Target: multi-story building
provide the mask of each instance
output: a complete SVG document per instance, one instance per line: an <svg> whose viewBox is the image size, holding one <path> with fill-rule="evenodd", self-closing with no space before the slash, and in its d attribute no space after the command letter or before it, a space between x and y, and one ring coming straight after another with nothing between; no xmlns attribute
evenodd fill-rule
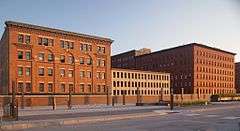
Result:
<svg viewBox="0 0 240 131"><path fill-rule="evenodd" d="M2 94L7 94L12 92L12 82L17 82L17 92L24 92L30 94L42 94L53 93L64 94L69 92L69 90L76 94L106 94L108 89L106 89L111 87L111 63L110 59L111 49L111 44L113 40L106 38L95 36L77 33L29 24L10 21L7 21L4 33L1 39L0 46L0 57L2 70L1 71L1 81L0 85Z"/></svg>
<svg viewBox="0 0 240 131"><path fill-rule="evenodd" d="M135 62L135 69L144 70L166 72L171 73L171 87L173 87L175 93L181 93L183 88L185 94L216 94L235 93L235 72L234 59L235 53L233 53L219 49L196 43L192 43L186 45L158 51L151 53L135 57L134 64Z"/></svg>
<svg viewBox="0 0 240 131"><path fill-rule="evenodd" d="M235 84L236 92L239 93L240 93L240 62L236 63L235 64Z"/></svg>
<svg viewBox="0 0 240 131"><path fill-rule="evenodd" d="M138 91L141 96L153 96L166 95L170 93L170 74L168 73L156 72L148 71L134 70L128 69L112 68L112 94L117 96L125 94L125 95L130 96L136 96Z"/></svg>
<svg viewBox="0 0 240 131"><path fill-rule="evenodd" d="M127 52L112 56L111 59L112 63L112 67L115 68L119 68L134 69L135 67L135 57L142 55L151 53L151 50L146 48L142 48L144 49L136 50L132 50Z"/></svg>

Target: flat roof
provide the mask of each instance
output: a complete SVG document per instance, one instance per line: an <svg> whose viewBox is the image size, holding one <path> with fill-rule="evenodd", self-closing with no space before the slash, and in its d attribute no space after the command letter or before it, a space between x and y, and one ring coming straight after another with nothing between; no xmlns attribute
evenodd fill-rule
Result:
<svg viewBox="0 0 240 131"><path fill-rule="evenodd" d="M27 28L33 29L46 31L50 32L63 34L67 35L71 35L79 37L83 37L88 38L99 40L107 41L112 43L113 41L113 40L108 38L102 37L91 35L90 35L79 33L69 31L65 31L60 29L51 28L42 26L36 25L25 23L13 21L6 21L5 24L7 26L13 25L16 26Z"/></svg>
<svg viewBox="0 0 240 131"><path fill-rule="evenodd" d="M226 53L233 55L236 55L236 53L234 53L223 50L213 47L208 46L198 43L192 43L184 45L171 48L161 50L157 51L151 53L138 56L136 57L140 57L153 54L159 53L172 50L185 47L192 46L197 46L210 49L217 51L223 52Z"/></svg>
<svg viewBox="0 0 240 131"><path fill-rule="evenodd" d="M138 72L151 73L158 73L167 74L171 74L167 72L150 71L148 70L149 71L137 69L132 69L118 68L112 68L112 72L113 70L117 70L121 71L119 70L126 71L133 71Z"/></svg>

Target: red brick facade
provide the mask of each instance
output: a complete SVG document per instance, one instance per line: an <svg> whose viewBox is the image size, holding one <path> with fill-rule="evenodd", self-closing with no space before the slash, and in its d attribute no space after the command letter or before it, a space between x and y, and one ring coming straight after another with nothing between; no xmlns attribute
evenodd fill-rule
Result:
<svg viewBox="0 0 240 131"><path fill-rule="evenodd" d="M201 44L193 43L191 44L185 45L173 48L163 50L135 57L135 69L155 71L167 72L171 73L171 87L173 87L175 93L181 93L181 89L183 88L185 94L218 94L235 93L235 73L234 58L235 54L233 53L210 47Z"/></svg>
<svg viewBox="0 0 240 131"><path fill-rule="evenodd" d="M110 60L111 50L111 43L113 42L111 39L88 35L65 31L44 27L22 23L7 21L5 31L2 37L0 47L0 55L2 71L1 72L1 80L0 85L2 94L8 94L12 92L12 81L17 81L17 92L23 92L27 94L67 94L72 89L73 94L86 95L92 95L94 94L105 95L111 87L111 64ZM98 91L97 88L101 88Z"/></svg>

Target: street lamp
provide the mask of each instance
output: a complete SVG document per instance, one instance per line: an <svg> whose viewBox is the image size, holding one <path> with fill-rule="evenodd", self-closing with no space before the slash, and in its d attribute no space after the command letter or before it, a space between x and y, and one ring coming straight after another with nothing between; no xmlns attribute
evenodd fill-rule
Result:
<svg viewBox="0 0 240 131"><path fill-rule="evenodd" d="M170 109L173 110L174 98L173 88L171 88L170 97Z"/></svg>

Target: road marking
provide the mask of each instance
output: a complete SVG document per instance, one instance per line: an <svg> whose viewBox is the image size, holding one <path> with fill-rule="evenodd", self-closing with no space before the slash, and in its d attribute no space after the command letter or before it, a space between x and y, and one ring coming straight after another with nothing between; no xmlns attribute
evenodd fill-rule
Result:
<svg viewBox="0 0 240 131"><path fill-rule="evenodd" d="M224 117L220 119L222 119L231 120L240 119L240 117L230 116L228 117Z"/></svg>
<svg viewBox="0 0 240 131"><path fill-rule="evenodd" d="M218 115L206 115L206 117L218 117Z"/></svg>
<svg viewBox="0 0 240 131"><path fill-rule="evenodd" d="M199 116L200 114L193 113L191 114L184 114L187 116Z"/></svg>

